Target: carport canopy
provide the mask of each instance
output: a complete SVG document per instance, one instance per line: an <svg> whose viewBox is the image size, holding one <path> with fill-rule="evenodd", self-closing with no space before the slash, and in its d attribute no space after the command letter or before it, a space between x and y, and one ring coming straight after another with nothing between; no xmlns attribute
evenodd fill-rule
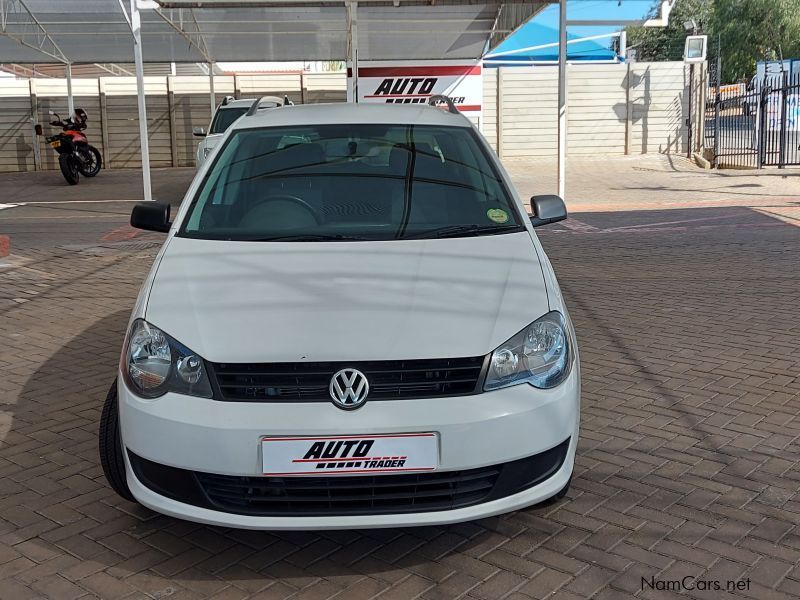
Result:
<svg viewBox="0 0 800 600"><path fill-rule="evenodd" d="M341 60L346 57L353 74L353 90L357 85L359 60L392 59L477 59L503 41L508 35L554 0L521 0L485 1L463 0L70 0L0 0L0 55L6 63L60 62L66 66L69 109L72 113L71 65L77 63L101 63L130 62L131 53L136 64L144 195L144 200L151 200L148 139L143 78L143 62L203 62L209 64L209 74L213 76L213 63L221 61Z"/></svg>
<svg viewBox="0 0 800 600"><path fill-rule="evenodd" d="M211 76L214 62L305 60L347 60L353 75L353 90L357 85L359 60L479 59L549 4L559 4L558 170L558 194L564 197L566 154L566 110L567 0L92 0L0 0L0 55L6 63L60 62L66 66L69 108L72 113L71 65L77 63L101 63L129 62L132 53L136 66L144 194L145 201L151 199L148 140L143 78L143 62L207 62ZM644 21L644 25L665 26L674 0L661 0L661 19ZM591 24L608 24L613 21L598 21Z"/></svg>
<svg viewBox="0 0 800 600"><path fill-rule="evenodd" d="M0 56L5 63L132 63L131 25L132 11L140 12L143 61L148 62L226 62L312 60L342 60L349 56L348 41L353 8L357 7L357 43L359 60L416 59L477 59L496 46L518 27L554 1L394 0L250 0L0 0Z"/></svg>

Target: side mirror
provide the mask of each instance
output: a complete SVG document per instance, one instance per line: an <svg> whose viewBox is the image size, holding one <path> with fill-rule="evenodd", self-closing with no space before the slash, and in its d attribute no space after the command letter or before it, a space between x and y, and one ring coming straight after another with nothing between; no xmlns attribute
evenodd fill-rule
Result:
<svg viewBox="0 0 800 600"><path fill-rule="evenodd" d="M202 127L193 127L192 132L193 136L198 137L206 137L206 132L204 128Z"/></svg>
<svg viewBox="0 0 800 600"><path fill-rule="evenodd" d="M57 116L57 114L52 110L48 110L48 114L50 115Z"/></svg>
<svg viewBox="0 0 800 600"><path fill-rule="evenodd" d="M35 135L40 136L44 135L43 134L43 129L41 124L36 124L34 128L35 130Z"/></svg>
<svg viewBox="0 0 800 600"><path fill-rule="evenodd" d="M532 211L531 222L534 227L536 227L564 220L567 218L567 210L563 200L558 195L540 195L531 198L531 207Z"/></svg>
<svg viewBox="0 0 800 600"><path fill-rule="evenodd" d="M165 203L155 202L136 203L132 211L130 221L131 226L140 229L161 232L168 232L171 225L170 218L170 205Z"/></svg>

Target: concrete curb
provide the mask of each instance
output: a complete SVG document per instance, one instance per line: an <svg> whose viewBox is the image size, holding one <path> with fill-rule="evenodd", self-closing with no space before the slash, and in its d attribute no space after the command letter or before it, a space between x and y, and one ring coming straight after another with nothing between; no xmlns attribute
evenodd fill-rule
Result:
<svg viewBox="0 0 800 600"><path fill-rule="evenodd" d="M693 159L697 165L704 169L711 169L712 167L711 163L704 157L698 153L693 153Z"/></svg>

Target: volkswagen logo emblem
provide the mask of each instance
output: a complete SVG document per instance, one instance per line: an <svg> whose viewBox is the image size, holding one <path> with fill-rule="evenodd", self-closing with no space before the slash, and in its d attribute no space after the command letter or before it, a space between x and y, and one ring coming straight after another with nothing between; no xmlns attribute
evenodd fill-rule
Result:
<svg viewBox="0 0 800 600"><path fill-rule="evenodd" d="M365 375L357 369L346 368L335 373L331 379L329 387L329 393L333 401L339 408L346 409L354 409L360 407L366 400L369 390L369 384Z"/></svg>

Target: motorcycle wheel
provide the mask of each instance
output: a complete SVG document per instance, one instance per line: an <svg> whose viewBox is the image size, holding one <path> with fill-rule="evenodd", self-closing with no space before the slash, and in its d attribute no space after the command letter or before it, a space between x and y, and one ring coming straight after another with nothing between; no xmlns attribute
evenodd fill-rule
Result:
<svg viewBox="0 0 800 600"><path fill-rule="evenodd" d="M79 170L77 160L70 154L59 155L59 165L62 173L67 182L71 185L76 185L79 181Z"/></svg>
<svg viewBox="0 0 800 600"><path fill-rule="evenodd" d="M83 159L83 162L79 166L80 173L87 177L93 177L97 175L101 169L102 165L102 158L100 153L95 147L88 145L82 148L78 147L78 151Z"/></svg>

